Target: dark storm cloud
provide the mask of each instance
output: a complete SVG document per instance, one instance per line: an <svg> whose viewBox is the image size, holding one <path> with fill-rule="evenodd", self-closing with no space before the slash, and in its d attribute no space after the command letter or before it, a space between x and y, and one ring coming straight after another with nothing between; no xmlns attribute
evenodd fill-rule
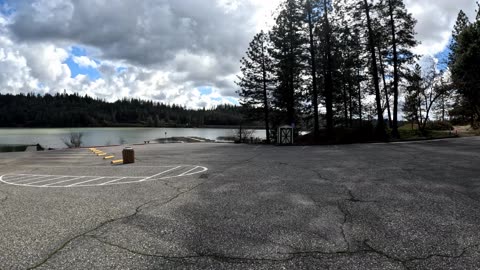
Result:
<svg viewBox="0 0 480 270"><path fill-rule="evenodd" d="M87 45L98 48L101 53L101 57L114 60L125 60L135 65L154 66L160 66L175 58L176 54L181 51L187 51L193 54L210 54L220 59L236 60L242 55L255 29L255 24L251 15L254 8L249 1L241 1L236 10L229 12L215 1L181 0L109 1L87 0L58 0L52 1L38 0L33 2L20 4L17 9L14 21L9 27L19 41L47 41L58 40ZM220 61L220 65L229 66L228 72L232 72L231 64L225 64Z"/></svg>

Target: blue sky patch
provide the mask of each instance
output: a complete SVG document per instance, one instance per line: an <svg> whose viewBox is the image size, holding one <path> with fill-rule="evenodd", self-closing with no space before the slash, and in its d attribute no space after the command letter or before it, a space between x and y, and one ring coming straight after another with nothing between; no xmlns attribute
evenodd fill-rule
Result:
<svg viewBox="0 0 480 270"><path fill-rule="evenodd" d="M205 87L198 87L197 89L200 91L201 95L209 95L213 93L213 89L211 87L207 87L203 86Z"/></svg>
<svg viewBox="0 0 480 270"><path fill-rule="evenodd" d="M76 62L75 64L74 57L77 56L87 56L87 54L86 49L76 46L72 46L70 50L70 56L65 62L69 67L71 71L71 77L74 78L78 75L87 75L89 79L93 81L98 79L102 77L100 73L96 68L90 67L85 67L79 66ZM100 64L100 62L96 60L92 59L95 63Z"/></svg>
<svg viewBox="0 0 480 270"><path fill-rule="evenodd" d="M0 0L0 14L1 14L5 16L9 16L15 13L15 8L10 4L12 3L6 3L8 2L4 0Z"/></svg>
<svg viewBox="0 0 480 270"><path fill-rule="evenodd" d="M125 67L117 67L116 70L117 74L119 74L127 71L129 69Z"/></svg>
<svg viewBox="0 0 480 270"><path fill-rule="evenodd" d="M448 45L447 45L443 51L436 54L436 55L433 56L438 59L438 61L437 68L441 71L445 71L448 67L448 58L451 50L450 49ZM450 45L450 42L449 43Z"/></svg>
<svg viewBox="0 0 480 270"><path fill-rule="evenodd" d="M240 105L240 104L237 99L231 97L227 97L227 100L231 102L236 105Z"/></svg>

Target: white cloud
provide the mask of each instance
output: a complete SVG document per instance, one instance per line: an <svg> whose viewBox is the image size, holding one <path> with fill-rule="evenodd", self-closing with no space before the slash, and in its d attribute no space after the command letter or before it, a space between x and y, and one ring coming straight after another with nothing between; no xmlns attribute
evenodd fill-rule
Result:
<svg viewBox="0 0 480 270"><path fill-rule="evenodd" d="M73 61L78 65L81 67L86 68L98 68L98 64L93 60L85 56L73 56Z"/></svg>
<svg viewBox="0 0 480 270"><path fill-rule="evenodd" d="M416 28L417 33L417 37L422 43L415 49L415 53L424 55L425 54L433 55L443 50L447 46L451 36L452 30L458 14L461 9L473 20L475 17L475 9L477 6L474 0L424 0L420 1L416 0L405 0L405 4L409 10L418 21Z"/></svg>
<svg viewBox="0 0 480 270"><path fill-rule="evenodd" d="M237 88L234 82L239 71L239 61L256 31L269 29L273 23L273 14L281 0L260 1L250 0L146 0L139 3L132 1L50 0L11 1L17 12L12 16L0 15L0 92L5 93L24 93L33 91L53 94L65 89L112 101L126 97L149 99L166 103L175 103L196 108L207 107L230 102ZM422 54L439 52L446 46L458 12L462 7L473 19L475 4L472 0L449 1L445 0L405 0L407 6L418 20L417 31L421 44L415 51ZM76 45L87 48L87 56L74 56L73 61L82 67L90 67L98 70L102 77L93 81L83 74L72 78L70 69L65 63L69 55L70 47ZM199 87L210 87L213 91L208 94L199 92ZM118 73L120 67L124 70Z"/></svg>

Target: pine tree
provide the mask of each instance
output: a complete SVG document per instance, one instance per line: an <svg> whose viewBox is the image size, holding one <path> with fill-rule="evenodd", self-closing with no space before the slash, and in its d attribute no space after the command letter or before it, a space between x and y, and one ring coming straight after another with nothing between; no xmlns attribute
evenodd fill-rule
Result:
<svg viewBox="0 0 480 270"><path fill-rule="evenodd" d="M380 73L383 85L383 92L385 100L385 106L382 108L387 111L389 127L392 128L393 124L391 108L390 101L390 92L391 88L387 83L387 76L392 74L387 74L388 68L388 64L386 60L389 55L389 49L391 43L390 38L388 25L387 25L377 18L375 20L374 27L376 44L378 55L378 66ZM378 4L375 8L378 9Z"/></svg>
<svg viewBox="0 0 480 270"><path fill-rule="evenodd" d="M329 18L329 12L331 5L331 0L323 0L323 25L322 29L325 47L324 48L325 61L324 66L324 92L325 98L326 114L327 136L332 139L334 131L334 123L333 119L334 115L333 108L333 96L334 92L333 85L333 71L332 46L332 30Z"/></svg>
<svg viewBox="0 0 480 270"><path fill-rule="evenodd" d="M386 2L381 1L380 6L380 13L381 17L388 18L390 29L390 38L392 50L391 53L391 57L388 59L393 67L393 110L392 135L395 139L399 137L398 128L398 116L399 86L401 78L401 72L402 66L408 63L412 64L416 57L411 51L417 44L414 28L415 28L416 22L411 13L408 12L402 0L385 0Z"/></svg>
<svg viewBox="0 0 480 270"><path fill-rule="evenodd" d="M480 86L479 81L480 59L480 48L478 44L480 44L480 21L477 22L467 27L458 35L457 40L456 48L454 52L454 60L451 64L452 79L462 98L462 105L466 107L465 111L469 111L472 126L479 127L480 115Z"/></svg>
<svg viewBox="0 0 480 270"><path fill-rule="evenodd" d="M270 39L272 43L272 49L269 51L273 59L273 63L275 78L277 82L276 88L273 95L276 108L285 113L285 119L289 124L296 125L298 116L299 98L302 93L303 81L303 77L305 69L305 60L306 56L305 45L309 43L303 33L304 25L303 8L300 1L296 0L286 0L281 6L280 13L276 19L276 23L270 33Z"/></svg>
<svg viewBox="0 0 480 270"><path fill-rule="evenodd" d="M413 131L416 122L420 126L420 121L419 117L421 108L420 91L422 82L421 71L421 67L416 63L414 70L410 72L407 78L407 85L406 89L405 102L403 106L404 117L411 123Z"/></svg>
<svg viewBox="0 0 480 270"><path fill-rule="evenodd" d="M259 107L263 109L267 143L270 143L270 135L269 102L269 87L271 83L271 60L268 54L268 36L262 31L254 37L246 54L246 57L241 58L241 68L242 76L238 76L239 80L237 83L241 89L238 93L242 99L242 104L248 107Z"/></svg>
<svg viewBox="0 0 480 270"><path fill-rule="evenodd" d="M368 34L368 48L370 53L371 59L371 74L373 78L373 82L375 90L375 96L377 116L377 120L376 135L381 139L386 139L385 127L384 123L383 112L381 104L381 97L380 93L378 72L376 51L375 47L376 43L375 38L375 34L373 30L371 15L371 7L367 0L363 0L363 7L366 18L367 28Z"/></svg>
<svg viewBox="0 0 480 270"><path fill-rule="evenodd" d="M306 22L308 28L309 44L310 59L309 60L311 76L311 83L312 90L311 97L313 109L314 127L314 137L318 139L319 133L319 117L318 94L317 57L316 53L318 46L317 41L314 34L316 25L321 19L320 9L318 0L306 0L305 4Z"/></svg>
<svg viewBox="0 0 480 270"><path fill-rule="evenodd" d="M451 42L449 46L450 51L449 58L449 64L451 64L455 62L455 53L458 41L458 37L461 33L464 30L471 24L467 16L463 11L464 10L460 10L459 14L458 14L456 22L454 26L454 29L452 33L452 38Z"/></svg>
<svg viewBox="0 0 480 270"><path fill-rule="evenodd" d="M361 102L358 98L360 90L358 86L359 82L358 72L363 69L364 63L361 61L363 50L360 39L359 30L353 19L351 12L351 7L345 2L337 1L334 6L333 20L335 23L334 32L335 40L334 38L336 55L335 59L336 65L335 67L338 71L335 77L335 81L337 81L337 86L341 93L339 102L336 107L342 109L345 126L353 126L354 114L360 111Z"/></svg>
<svg viewBox="0 0 480 270"><path fill-rule="evenodd" d="M477 2L477 7L478 5L476 12L477 12L476 19L477 22L480 21L480 2Z"/></svg>

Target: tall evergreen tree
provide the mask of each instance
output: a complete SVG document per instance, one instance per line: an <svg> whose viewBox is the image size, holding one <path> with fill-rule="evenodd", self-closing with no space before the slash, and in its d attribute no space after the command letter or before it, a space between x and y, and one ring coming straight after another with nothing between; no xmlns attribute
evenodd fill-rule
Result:
<svg viewBox="0 0 480 270"><path fill-rule="evenodd" d="M317 58L316 52L318 47L316 39L314 34L315 28L317 23L321 17L319 11L319 4L317 0L306 0L305 5L306 21L308 29L310 58L309 61L311 74L311 78L312 84L311 83L312 90L311 97L313 109L314 127L314 137L318 139L319 133L319 116L318 95Z"/></svg>
<svg viewBox="0 0 480 270"><path fill-rule="evenodd" d="M286 0L282 3L279 15L276 19L276 23L270 33L270 39L272 43L272 49L269 51L273 59L273 64L275 76L277 83L274 93L274 103L278 109L286 114L285 119L289 124L297 125L298 117L299 97L302 95L303 77L305 69L305 59L306 55L305 46L308 42L303 32L304 12L303 6L299 0Z"/></svg>
<svg viewBox="0 0 480 270"><path fill-rule="evenodd" d="M480 77L479 73L480 67L480 21L478 21L467 27L458 35L456 47L454 53L454 60L451 64L452 79L457 89L463 100L463 105L468 107L472 124L475 127L479 127L480 117Z"/></svg>
<svg viewBox="0 0 480 270"><path fill-rule="evenodd" d="M376 134L380 139L386 139L385 127L384 123L383 112L381 104L381 99L379 83L379 76L377 64L377 58L375 46L376 45L375 36L373 29L371 15L371 6L367 0L363 0L363 7L366 18L367 29L368 33L368 48L370 53L371 59L371 74L373 78L373 82L375 90L375 96L377 116L377 121Z"/></svg>
<svg viewBox="0 0 480 270"><path fill-rule="evenodd" d="M480 2L477 2L477 7L478 5L476 12L477 12L476 17L476 21L480 21Z"/></svg>
<svg viewBox="0 0 480 270"><path fill-rule="evenodd" d="M262 31L254 37L246 54L246 57L241 58L241 68L242 76L238 76L239 80L237 83L241 89L238 93L242 99L242 103L248 107L259 107L263 109L267 143L270 143L270 133L269 102L269 87L271 83L271 60L268 54L268 36Z"/></svg>
<svg viewBox="0 0 480 270"><path fill-rule="evenodd" d="M324 90L326 110L326 115L327 135L329 138L333 137L334 125L333 116L334 118L333 105L333 70L332 47L332 30L331 25L329 19L329 10L331 6L331 0L323 0L323 35L325 47L324 48L325 59L324 74Z"/></svg>
<svg viewBox="0 0 480 270"><path fill-rule="evenodd" d="M415 56L412 52L411 49L417 45L414 28L415 28L416 22L411 13L408 12L402 0L384 0L387 2L380 2L381 11L380 14L387 15L381 17L388 18L390 27L391 45L392 48L390 61L393 68L393 110L392 133L392 137L399 138L398 127L398 114L399 92L399 86L401 78L401 69L403 64L411 63L415 60Z"/></svg>
<svg viewBox="0 0 480 270"><path fill-rule="evenodd" d="M374 24L376 45L378 54L378 59L379 63L378 66L382 80L383 86L383 92L385 100L385 105L383 108L387 110L388 119L389 127L392 128L393 124L391 108L390 103L390 88L387 81L387 75L388 68L388 64L386 60L389 55L389 48L391 43L390 38L388 25L385 25L381 20L377 18Z"/></svg>
<svg viewBox="0 0 480 270"><path fill-rule="evenodd" d="M449 46L450 51L449 58L449 63L451 63L455 62L455 53L458 41L458 37L461 33L464 30L471 24L467 16L461 9L457 17L457 18L452 34L452 38L451 42Z"/></svg>

